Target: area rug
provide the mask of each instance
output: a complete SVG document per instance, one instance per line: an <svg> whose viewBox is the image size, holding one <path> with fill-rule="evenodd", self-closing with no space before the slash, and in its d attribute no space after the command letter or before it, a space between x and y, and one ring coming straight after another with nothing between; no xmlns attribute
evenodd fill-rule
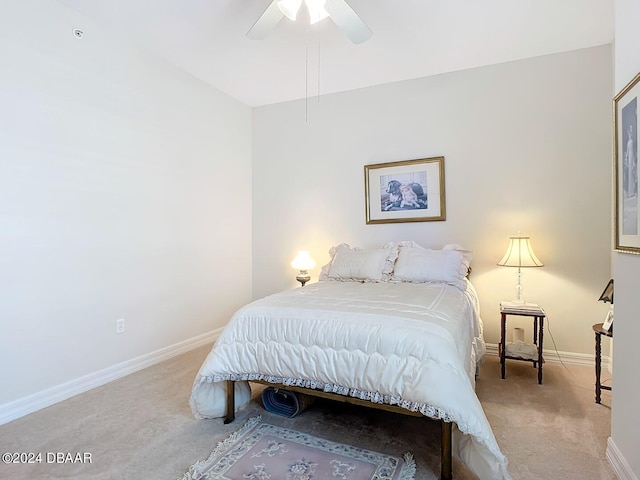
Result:
<svg viewBox="0 0 640 480"><path fill-rule="evenodd" d="M305 433L260 422L262 417L258 416L248 420L245 425L219 444L207 459L195 463L179 480L381 480L414 480L416 468L412 455L406 452L402 458L383 454L315 437Z"/></svg>

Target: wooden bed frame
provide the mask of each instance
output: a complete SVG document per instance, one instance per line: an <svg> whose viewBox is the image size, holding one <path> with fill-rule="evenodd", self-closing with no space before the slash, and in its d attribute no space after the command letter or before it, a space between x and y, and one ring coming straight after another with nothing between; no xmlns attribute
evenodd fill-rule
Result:
<svg viewBox="0 0 640 480"><path fill-rule="evenodd" d="M290 386L262 381L252 380L251 383L258 383L269 386L273 386L291 391L352 404L359 405L381 410L389 411L405 415L421 417L430 419L419 412L413 412L400 407L383 404L377 404L356 398L338 394L328 393L321 390ZM441 427L441 472L440 476L441 480L452 480L452 422L447 422L443 420L439 420ZM225 425L231 422L235 419L235 381L231 380L227 380L226 413L224 421Z"/></svg>

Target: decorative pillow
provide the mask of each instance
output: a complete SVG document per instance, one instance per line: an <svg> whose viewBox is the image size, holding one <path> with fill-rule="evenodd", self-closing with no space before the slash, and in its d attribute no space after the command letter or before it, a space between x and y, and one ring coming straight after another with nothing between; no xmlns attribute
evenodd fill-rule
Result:
<svg viewBox="0 0 640 480"><path fill-rule="evenodd" d="M407 247L424 248L414 241L399 241L401 242L397 242L397 244L399 248Z"/></svg>
<svg viewBox="0 0 640 480"><path fill-rule="evenodd" d="M473 256L473 252L468 250L457 244L447 244L441 249L446 250L456 250L462 252L468 265L469 267ZM469 269L470 271L470 266Z"/></svg>
<svg viewBox="0 0 640 480"><path fill-rule="evenodd" d="M401 247L395 266L393 280L397 281L418 283L429 282L442 282L453 285L463 290L466 288L465 278L468 272L471 252L450 248L439 250L426 249L421 247Z"/></svg>
<svg viewBox="0 0 640 480"><path fill-rule="evenodd" d="M330 248L331 262L322 267L319 280L373 282L385 282L390 281L398 251L397 245L392 242L379 249L363 249L356 247L350 247L347 243Z"/></svg>

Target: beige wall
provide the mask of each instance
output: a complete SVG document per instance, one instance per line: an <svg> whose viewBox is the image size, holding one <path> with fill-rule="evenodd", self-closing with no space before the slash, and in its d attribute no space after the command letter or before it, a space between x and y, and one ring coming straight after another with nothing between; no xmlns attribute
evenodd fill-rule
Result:
<svg viewBox="0 0 640 480"><path fill-rule="evenodd" d="M557 350L593 356L592 324L602 321L608 307L596 301L610 276L610 155L611 46L603 46L336 94L308 99L308 122L303 100L254 109L254 188L253 215L254 297L297 285L289 263L298 249L308 249L320 266L327 261L329 246L344 242L360 246L376 246L390 240L414 240L428 247L440 247L447 243L459 243L475 252L472 278L480 295L487 342L497 343L499 334L498 301L513 298L515 277L512 269L495 266L505 251L508 237L520 231L532 236L533 246L546 267L527 270L523 278L525 297L546 307ZM441 155L445 156L447 221L441 222L365 225L363 165ZM547 336L545 348L554 350L551 336ZM319 267L310 273L316 280Z"/></svg>
<svg viewBox="0 0 640 480"><path fill-rule="evenodd" d="M640 323L639 319L640 299L638 287L640 272L640 256L613 252L612 260L615 283L615 343L613 365L612 422L611 440L607 452L621 478L632 480L640 478L640 418L637 413L640 402L640 378L637 367L640 363L640 349L637 344L640 337ZM634 0L615 0L615 93L619 92L640 70L640 31L638 27L640 20L640 4Z"/></svg>
<svg viewBox="0 0 640 480"><path fill-rule="evenodd" d="M237 197L235 183L251 182L251 109L148 55L143 54L76 13L48 0L30 0L3 3L0 23L0 317L0 421L6 408L20 407L23 398L36 404L52 399L50 388L62 393L71 381L78 388L86 387L87 376L212 331L226 323L231 312L250 299L251 187ZM114 327L118 318L126 319L126 333L117 336ZM71 30L80 25L86 34L78 41ZM232 205L220 201L234 197Z"/></svg>

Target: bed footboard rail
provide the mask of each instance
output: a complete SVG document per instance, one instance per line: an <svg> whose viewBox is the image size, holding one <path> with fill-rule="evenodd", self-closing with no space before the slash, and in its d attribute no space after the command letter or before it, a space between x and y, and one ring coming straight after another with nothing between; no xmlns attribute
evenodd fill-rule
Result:
<svg viewBox="0 0 640 480"><path fill-rule="evenodd" d="M355 398L347 397L341 395L328 393L323 391L282 385L282 387L289 390L330 399L364 406L403 414L413 416L424 417L420 412L413 412L393 406L387 405L380 405ZM441 480L452 480L452 429L453 423L440 420L441 430ZM224 420L224 424L231 423L235 418L235 381L231 380L226 380L226 408ZM257 381L253 383L260 383L273 386L270 382Z"/></svg>

